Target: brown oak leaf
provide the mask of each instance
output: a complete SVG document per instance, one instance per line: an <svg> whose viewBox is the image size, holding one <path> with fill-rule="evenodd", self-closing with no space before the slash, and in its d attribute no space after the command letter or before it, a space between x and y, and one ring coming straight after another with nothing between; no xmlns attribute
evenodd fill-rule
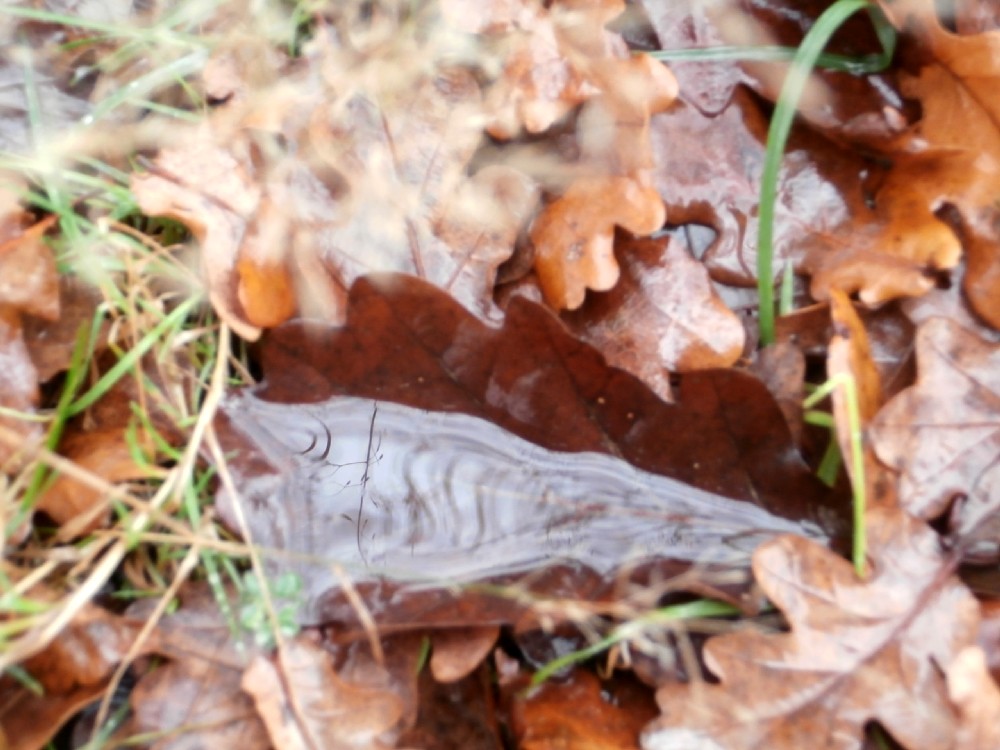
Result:
<svg viewBox="0 0 1000 750"><path fill-rule="evenodd" d="M959 241L935 213L945 204L953 204L961 215L968 263L964 289L974 310L994 327L1000 327L1000 210L994 199L1000 188L1000 102L994 93L1000 81L1000 30L962 36L950 32L941 25L934 0L880 0L886 15L928 60L916 75L903 79L902 93L921 102L922 117L916 128L912 155L900 155L879 200L889 199L907 219L910 233L939 237L940 249L934 253L940 267L953 267L961 251Z"/></svg>
<svg viewBox="0 0 1000 750"><path fill-rule="evenodd" d="M760 587L789 620L790 632L778 634L747 630L710 639L705 648L705 663L720 683L666 684L656 694L663 715L645 729L642 740L643 750L664 750L678 748L768 750L821 747L854 750L862 747L865 723L877 720L895 739L910 749L937 750L951 749L957 725L942 671L961 649L975 642L979 616L978 603L954 575L937 534L923 523L899 511L879 508L868 513L872 574L862 581L847 561L801 537L785 536L756 550L752 566Z"/></svg>
<svg viewBox="0 0 1000 750"><path fill-rule="evenodd" d="M741 319L726 306L715 291L704 266L692 257L682 243L672 238L621 240L616 246L622 269L622 277L614 288L605 293L591 295L579 310L564 313L562 318L578 336L600 350L611 365L627 370L640 378L665 400L671 400L669 373L731 366L744 350L745 334Z"/></svg>
<svg viewBox="0 0 1000 750"><path fill-rule="evenodd" d="M918 377L916 384L900 393L885 406L874 421L870 431L878 458L901 473L899 484L900 501L909 512L926 519L936 518L957 498L964 498L953 529L960 534L987 535L979 541L996 545L997 533L988 531L990 524L979 528L1000 506L1000 472L997 459L1000 452L1000 345L989 343L946 318L931 318L919 326L916 338Z"/></svg>

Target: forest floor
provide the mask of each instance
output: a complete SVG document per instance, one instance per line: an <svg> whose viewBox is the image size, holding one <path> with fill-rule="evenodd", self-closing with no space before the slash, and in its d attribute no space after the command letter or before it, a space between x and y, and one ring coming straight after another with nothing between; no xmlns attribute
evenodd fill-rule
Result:
<svg viewBox="0 0 1000 750"><path fill-rule="evenodd" d="M485 749L777 750L808 747L984 750L1000 747L1000 13L988 0L634 0L135 2L131 0L27 0L0 5L0 513L6 527L0 582L0 748Z"/></svg>

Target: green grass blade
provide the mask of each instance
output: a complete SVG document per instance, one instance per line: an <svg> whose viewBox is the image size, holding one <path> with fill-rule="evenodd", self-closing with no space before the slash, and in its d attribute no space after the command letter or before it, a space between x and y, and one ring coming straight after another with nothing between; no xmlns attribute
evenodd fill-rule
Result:
<svg viewBox="0 0 1000 750"><path fill-rule="evenodd" d="M848 18L862 10L869 11L879 39L883 45L882 62L888 63L894 50L895 34L870 0L839 0L822 14L806 35L796 53L777 102L770 124L760 193L757 253L760 340L764 346L775 341L774 281L773 276L773 240L775 207L777 196L777 184L781 161L798 104L809 76L828 41Z"/></svg>
<svg viewBox="0 0 1000 750"><path fill-rule="evenodd" d="M645 629L682 620L738 615L740 611L728 603L709 600L698 600L660 608L617 626L608 636L582 649L564 655L549 662L536 672L531 681L531 687L539 685L566 667L582 662L597 655L618 643L632 638Z"/></svg>

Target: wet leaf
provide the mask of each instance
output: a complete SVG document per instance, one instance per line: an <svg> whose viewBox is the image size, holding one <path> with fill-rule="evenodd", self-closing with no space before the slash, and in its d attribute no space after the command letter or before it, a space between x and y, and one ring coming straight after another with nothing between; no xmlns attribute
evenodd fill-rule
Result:
<svg viewBox="0 0 1000 750"><path fill-rule="evenodd" d="M548 304L557 309L577 309L583 302L586 290L607 291L618 282L619 268L614 256L614 234L616 225L638 235L649 234L661 228L665 219L662 200L653 188L626 177L583 179L573 183L563 195L547 207L531 228L531 238L536 250L535 269Z"/></svg>
<svg viewBox="0 0 1000 750"><path fill-rule="evenodd" d="M863 302L874 304L898 296L923 294L934 285L926 273L930 240L921 236L918 243L907 232L903 215L869 207L864 197L872 189L864 183L878 176L879 167L803 129L794 130L779 175L774 236L775 274L780 273L783 262L790 261L802 272L813 274L812 294L822 300L831 286L850 292L861 290ZM767 122L759 106L746 91L737 88L729 105L719 114L710 118L684 102L651 119L651 135L657 166L655 178L671 223L693 223L711 226L718 234L702 257L713 278L724 283L748 286L756 281L756 243L759 188L765 150ZM951 247L956 247L953 234L946 228Z"/></svg>
<svg viewBox="0 0 1000 750"><path fill-rule="evenodd" d="M494 678L488 664L483 664L478 671L459 681L446 684L436 682L427 669L421 670L419 685L420 704L415 725L403 733L396 744L400 747L415 748L433 748L437 750L502 750L505 746L501 738L495 694Z"/></svg>
<svg viewBox="0 0 1000 750"><path fill-rule="evenodd" d="M263 354L269 379L261 394L231 397L221 429L228 451L237 451L229 464L254 541L341 563L351 579L457 583L521 573L556 563L582 564L607 574L624 563L656 558L738 565L759 540L780 529L816 533L756 507L636 470L618 458L593 452L614 452L646 465L793 514L794 503L804 498L778 488L795 486L815 497L814 479L798 469L780 411L757 380L725 371L711 371L692 383L682 379L676 405L663 404L633 379L606 367L597 354L566 334L552 316L527 303L511 305L504 329L490 330L434 289L411 279L394 277L358 282L352 292L351 327L337 330L290 326L274 331ZM306 622L320 622L331 613L327 600L340 584L328 566L273 559L273 571L294 569L306 579ZM783 443L787 464L754 465L754 451L773 439ZM235 498L225 491L216 498L221 517L237 532ZM434 413L386 402L391 397L452 410ZM310 404L301 401L344 390L366 394L368 398L337 397ZM518 433L560 450L589 450L584 454L555 453L521 439ZM510 435L479 415L517 432Z"/></svg>
<svg viewBox="0 0 1000 750"><path fill-rule="evenodd" d="M465 678L475 670L492 650L499 635L499 628L495 626L480 628L466 628L443 630L434 634L430 666L431 671L436 681L444 683L455 682Z"/></svg>
<svg viewBox="0 0 1000 750"><path fill-rule="evenodd" d="M12 197L3 192L0 196L0 374L0 406L31 415L39 401L38 375L25 344L23 330L24 315L31 314L52 320L59 316L59 297L55 261L50 250L41 237L52 225L52 219L29 225L29 218L16 204ZM39 424L0 414L0 425L13 431L27 440L40 437L42 430ZM21 446L0 442L0 467L15 455Z"/></svg>
<svg viewBox="0 0 1000 750"><path fill-rule="evenodd" d="M243 677L242 686L253 698L274 746L289 750L309 750L326 747L330 750L379 749L393 747L392 732L404 715L404 704L393 688L390 675L372 665L363 685L342 679L335 671L329 654L320 646L300 636L280 647L273 661L260 655L249 665Z"/></svg>
<svg viewBox="0 0 1000 750"><path fill-rule="evenodd" d="M879 4L904 36L918 45L927 63L916 74L903 80L902 92L919 100L923 114L915 133L921 145L910 158L901 155L892 173L892 184L882 190L893 193L908 216L912 232L942 236L942 251L957 260L960 251L958 239L947 241L941 228L946 227L934 213L949 202L960 212L967 235L968 270L965 277L965 291L974 310L994 327L1000 329L1000 259L1000 220L994 200L1000 186L996 164L1000 163L1000 105L993 93L1000 78L1000 66L997 62L1000 45L1000 32L995 31L963 36L950 33L939 23L935 0L884 0ZM953 267L951 260L940 267Z"/></svg>
<svg viewBox="0 0 1000 750"><path fill-rule="evenodd" d="M714 290L704 267L675 239L621 240L616 248L623 274L613 289L605 294L591 295L580 310L561 317L576 334L599 350L611 365L633 373L665 400L671 400L669 373L732 366L744 351L745 335L741 321L722 301Z"/></svg>
<svg viewBox="0 0 1000 750"><path fill-rule="evenodd" d="M938 536L921 522L893 509L874 509L867 515L872 572L868 579L860 580L849 563L807 540L788 536L762 546L754 555L754 574L769 599L785 614L790 626L789 634L746 631L712 638L705 647L705 662L720 683L668 684L658 689L657 700L663 715L643 731L643 750L685 747L724 748L797 748L816 745L816 738L835 738L838 749L862 748L865 723L876 720L904 747L940 750L953 747L957 724L940 668L975 640L979 615L977 602L952 574L953 562L942 551Z"/></svg>
<svg viewBox="0 0 1000 750"><path fill-rule="evenodd" d="M831 316L835 333L829 344L827 360L827 374L829 379L841 378L844 382L831 393L836 438L847 473L855 489L861 489L865 504L895 504L894 479L875 458L872 448L860 438L884 403L884 397L880 376L872 354L872 348L864 325L851 302L843 292L835 289L831 294ZM854 437L861 441L861 467L856 466L854 454ZM852 410L848 388L853 388L856 412ZM859 467L864 477L858 475Z"/></svg>
<svg viewBox="0 0 1000 750"><path fill-rule="evenodd" d="M656 708L648 688L621 677L602 681L588 671L574 670L566 680L544 682L540 687L526 691L527 678L503 684L503 693L511 703L513 730L521 750L633 750L638 748L638 736L642 727L656 715Z"/></svg>
<svg viewBox="0 0 1000 750"><path fill-rule="evenodd" d="M269 336L260 352L267 381L256 395L272 403L315 403L339 394L387 400L433 411L460 412L485 419L522 438L555 451L595 451L619 455L641 469L666 475L713 493L755 501L790 518L801 518L830 500L796 454L778 407L757 379L734 371L707 371L678 375L674 404L664 403L632 376L608 366L598 352L571 336L554 316L527 300L513 299L501 328L487 327L428 284L403 276L383 275L360 280L351 291L347 326L338 328L299 323L286 324Z"/></svg>
<svg viewBox="0 0 1000 750"><path fill-rule="evenodd" d="M872 425L871 434L878 458L901 473L899 484L900 501L909 512L927 519L938 517L955 500L961 501L952 519L953 530L961 536L974 535L984 547L995 551L999 537L988 520L995 515L1000 499L996 466L1000 435L998 429L1000 349L945 318L931 318L919 326L916 338L918 375L917 384L896 396L879 414Z"/></svg>

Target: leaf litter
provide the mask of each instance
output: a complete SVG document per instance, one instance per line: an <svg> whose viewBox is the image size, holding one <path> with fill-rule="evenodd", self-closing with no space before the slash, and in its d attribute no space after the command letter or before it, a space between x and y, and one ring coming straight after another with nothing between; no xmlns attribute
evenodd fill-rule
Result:
<svg viewBox="0 0 1000 750"><path fill-rule="evenodd" d="M7 747L42 747L64 721L75 724L74 748L91 732L157 747L559 747L656 748L861 747L875 738L907 748L984 748L996 745L998 639L990 628L1000 531L990 480L997 312L995 18L986 3L965 0L942 19L933 0L883 0L833 37L833 52L857 56L876 52L878 11L899 35L896 59L882 74L813 73L779 175L774 268L792 264L794 313L781 319L782 350L759 350L744 288L756 284L757 203L769 118L787 61L657 62L625 41L654 38L664 49L799 43L824 3L624 3L613 0L463 4L444 1L311 10L302 37L282 47L237 13L189 16L218 36L189 56L198 74L143 101L118 92L144 62L88 66L115 43L79 36L59 50L61 23L3 16L4 33L33 34L48 70L33 83L15 47L3 57L12 97L0 134L29 168L4 160L5 182L34 192L5 194L0 286L3 456L11 502L31 494L40 513L7 534L4 603L20 662L0 682ZM196 397L222 408L199 419L184 398L205 381L204 354L175 345L114 365L150 342L124 316L95 327L86 381L101 387L42 429L72 372L76 332L117 309L170 312L197 275L212 311L254 348L231 368L259 385ZM82 161L74 178L92 186L119 168L142 212L179 223L123 225L80 195L59 218L51 175L32 161L40 133ZM147 261L101 276L65 239L96 222L85 243L96 265L137 239L186 281L147 282ZM619 632L606 675L591 660L529 690L533 669ZM655 620L649 611L708 595L729 603L736 622ZM803 391L827 378L856 384L858 422L843 387L833 388L828 421L801 407ZM205 506L180 489L164 507L173 467L192 469L197 448L218 477L199 480ZM108 107L113 100L120 144L74 132ZM160 598L122 608L97 590L119 579ZM114 535L130 535L125 565L87 577ZM827 442L838 444L843 466L829 488L814 475ZM55 461L54 447L77 468L48 485L32 460ZM79 7L81 24L111 24L117 11ZM73 283L97 278L102 295L81 304ZM207 113L192 124L158 118L191 105ZM303 588L285 601L275 582L296 571ZM272 585L238 583L242 560ZM156 303L114 295L138 284ZM849 511L850 485L869 503ZM853 520L855 566L845 560ZM135 528L125 507L149 513ZM212 321L179 338L197 342Z"/></svg>

